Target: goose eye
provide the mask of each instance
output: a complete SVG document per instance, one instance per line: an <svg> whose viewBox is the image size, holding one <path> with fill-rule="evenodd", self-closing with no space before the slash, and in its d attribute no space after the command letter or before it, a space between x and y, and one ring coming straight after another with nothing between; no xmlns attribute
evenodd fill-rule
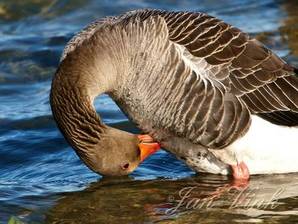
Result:
<svg viewBox="0 0 298 224"><path fill-rule="evenodd" d="M123 170L124 168L124 170L129 168L129 163L127 163L123 165L122 168Z"/></svg>

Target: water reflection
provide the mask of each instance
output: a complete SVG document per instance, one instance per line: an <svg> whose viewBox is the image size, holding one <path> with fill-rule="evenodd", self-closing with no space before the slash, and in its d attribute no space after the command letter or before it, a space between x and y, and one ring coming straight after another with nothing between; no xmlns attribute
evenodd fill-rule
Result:
<svg viewBox="0 0 298 224"><path fill-rule="evenodd" d="M298 220L298 174L290 174L288 175L260 176L253 177L247 187L235 187L235 183L227 178L218 176L208 175L203 175L177 180L164 180L134 181L127 178L117 179L104 179L92 184L83 191L64 194L54 207L49 211L46 217L47 223L98 223L150 223L154 222L163 223L224 223L223 219L230 222L261 222L263 221L272 223L275 221L282 220L287 223L289 221Z"/></svg>
<svg viewBox="0 0 298 224"><path fill-rule="evenodd" d="M19 0L1 0L0 5L0 21L15 21L27 18L31 16L40 16L47 19L55 17L76 9L83 6L89 2L85 0L70 0L72 1L66 0L25 0L27 1Z"/></svg>

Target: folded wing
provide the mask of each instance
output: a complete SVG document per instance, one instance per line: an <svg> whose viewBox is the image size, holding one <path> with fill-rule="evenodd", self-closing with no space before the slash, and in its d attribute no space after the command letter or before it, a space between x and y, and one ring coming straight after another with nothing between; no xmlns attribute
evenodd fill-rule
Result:
<svg viewBox="0 0 298 224"><path fill-rule="evenodd" d="M142 10L126 15L119 19L124 27L127 23L132 31L136 32L135 43L149 43L145 53L139 53L145 59L141 64L140 60L136 60L132 67L142 67L138 70L147 75L146 83L141 77L138 86L142 86L142 97L148 102L147 109L154 111L155 127L166 130L177 136L185 138L196 144L211 148L224 148L241 136L245 134L250 124L250 114L256 114L276 124L292 126L298 125L298 79L294 74L295 69L287 64L259 42L238 29L216 18L202 13L180 12L167 12L155 10ZM152 91L153 83L158 83L160 89Z"/></svg>

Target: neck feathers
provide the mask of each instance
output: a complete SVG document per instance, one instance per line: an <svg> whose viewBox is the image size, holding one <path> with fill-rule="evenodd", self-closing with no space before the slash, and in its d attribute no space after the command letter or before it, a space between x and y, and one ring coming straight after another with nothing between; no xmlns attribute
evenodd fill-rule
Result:
<svg viewBox="0 0 298 224"><path fill-rule="evenodd" d="M53 79L50 98L53 115L61 132L67 140L78 153L89 151L93 149L95 145L99 145L103 136L106 136L106 132L109 127L104 124L96 112L93 103L94 99L99 95L103 93L108 93L113 94L116 90L121 80L118 76L119 73L117 69L121 64L123 57L117 58L117 54L113 53L114 45L105 42L112 39L107 37L107 35L103 29L99 34L93 35L82 41L71 50L66 52Z"/></svg>
<svg viewBox="0 0 298 224"><path fill-rule="evenodd" d="M51 106L54 118L56 121L60 130L66 139L73 147L78 152L84 152L89 150L100 141L102 135L105 131L106 127L100 119L95 110L93 104L93 98L90 93L89 80L79 77L83 76L82 71L74 67L74 65L68 63L66 59L61 64L53 79L50 97Z"/></svg>

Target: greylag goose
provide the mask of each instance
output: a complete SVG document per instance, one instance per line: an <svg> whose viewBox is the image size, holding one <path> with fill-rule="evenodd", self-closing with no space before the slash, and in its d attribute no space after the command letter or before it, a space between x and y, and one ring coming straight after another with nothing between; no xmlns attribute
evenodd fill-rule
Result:
<svg viewBox="0 0 298 224"><path fill-rule="evenodd" d="M111 17L92 23L75 36L65 47L58 70L53 78L50 99L53 115L63 135L87 166L95 172L105 175L125 175L133 171L146 157L162 147L175 155L196 171L235 176L240 179L248 179L250 174L265 174L298 172L298 86L297 69L289 65L258 41L235 27L207 14L192 12L171 12L156 10L136 10L117 17ZM146 135L136 135L109 127L103 123L93 107L94 98L106 92L119 106L123 111Z"/></svg>

